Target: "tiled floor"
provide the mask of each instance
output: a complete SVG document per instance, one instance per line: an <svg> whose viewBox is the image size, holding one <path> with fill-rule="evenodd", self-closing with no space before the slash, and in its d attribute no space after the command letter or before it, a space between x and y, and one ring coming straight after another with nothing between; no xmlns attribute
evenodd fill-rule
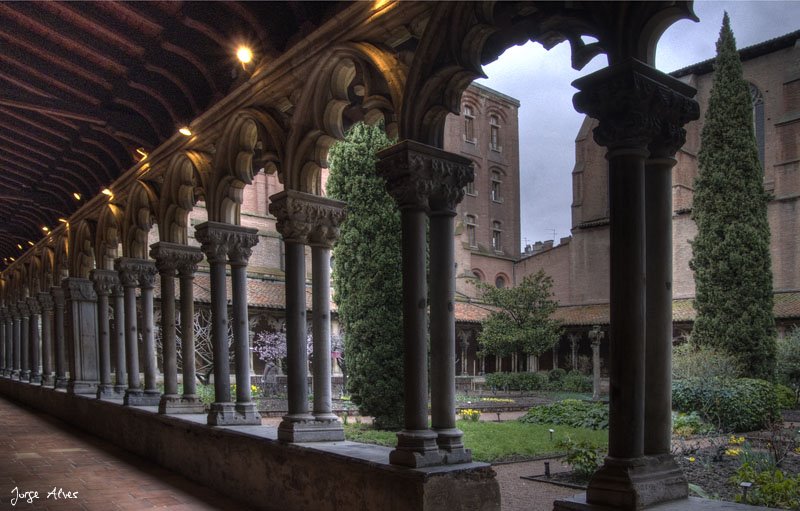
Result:
<svg viewBox="0 0 800 511"><path fill-rule="evenodd" d="M51 417L22 407L0 396L0 510L24 510L33 509L110 511L114 510L167 509L173 511L248 510L246 506L101 440L83 433ZM26 499L34 492L38 492L38 498Z"/></svg>

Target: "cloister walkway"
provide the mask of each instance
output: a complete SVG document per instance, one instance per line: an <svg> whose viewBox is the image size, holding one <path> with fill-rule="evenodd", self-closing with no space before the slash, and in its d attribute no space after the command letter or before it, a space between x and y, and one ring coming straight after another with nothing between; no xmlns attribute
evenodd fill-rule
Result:
<svg viewBox="0 0 800 511"><path fill-rule="evenodd" d="M0 451L2 458L0 465L0 510L48 510L93 511L136 510L156 508L172 511L189 511L250 510L247 506L114 446L108 442L82 432L58 420L0 397ZM10 500L16 496L15 487L19 492L38 491L39 498L29 503L22 497L13 507ZM72 499L65 496L66 492L77 493L78 498ZM57 493L47 498L54 487ZM64 489L60 496L58 489Z"/></svg>

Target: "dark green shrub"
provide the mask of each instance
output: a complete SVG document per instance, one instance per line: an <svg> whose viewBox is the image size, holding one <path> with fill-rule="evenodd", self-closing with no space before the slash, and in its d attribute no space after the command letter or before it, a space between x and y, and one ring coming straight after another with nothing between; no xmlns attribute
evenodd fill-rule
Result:
<svg viewBox="0 0 800 511"><path fill-rule="evenodd" d="M551 382L559 382L563 380L567 373L564 369L560 368L556 368L548 371L548 380Z"/></svg>
<svg viewBox="0 0 800 511"><path fill-rule="evenodd" d="M572 370L564 378L562 382L562 389L566 391L577 392L588 392L592 391L592 379L588 376L583 374L576 370Z"/></svg>
<svg viewBox="0 0 800 511"><path fill-rule="evenodd" d="M546 377L538 373L526 372L512 373L502 372L486 374L486 385L496 391L498 390L527 391L542 390L547 382Z"/></svg>
<svg viewBox="0 0 800 511"><path fill-rule="evenodd" d="M764 506L783 509L800 509L800 475L786 475L780 469L774 468L761 471L757 470L749 463L744 463L738 470L735 476L730 481L737 484L745 481L753 483L753 488L748 492L746 504ZM736 495L736 502L743 502L741 495Z"/></svg>
<svg viewBox="0 0 800 511"><path fill-rule="evenodd" d="M691 378L673 381L673 409L687 413L695 410L706 420L722 431L729 432L743 432L764 429L779 417L777 396L773 384L767 381L754 379Z"/></svg>
<svg viewBox="0 0 800 511"><path fill-rule="evenodd" d="M534 406L519 420L525 423L562 425L579 428L587 428L596 430L608 428L608 406L602 403L572 399L567 399L562 401L546 405Z"/></svg>
<svg viewBox="0 0 800 511"><path fill-rule="evenodd" d="M697 412L693 411L688 413L673 412L672 423L673 434L683 437L706 434L714 432L715 427L703 420Z"/></svg>
<svg viewBox="0 0 800 511"><path fill-rule="evenodd" d="M797 403L796 395L793 389L781 384L776 384L775 389L778 401L778 406L780 410L793 409L796 407Z"/></svg>
<svg viewBox="0 0 800 511"><path fill-rule="evenodd" d="M557 448L566 450L566 455L563 460L572 468L573 474L584 480L588 480L601 464L604 454L603 450L596 446L586 441L573 442L571 439L567 438L559 441L556 445Z"/></svg>

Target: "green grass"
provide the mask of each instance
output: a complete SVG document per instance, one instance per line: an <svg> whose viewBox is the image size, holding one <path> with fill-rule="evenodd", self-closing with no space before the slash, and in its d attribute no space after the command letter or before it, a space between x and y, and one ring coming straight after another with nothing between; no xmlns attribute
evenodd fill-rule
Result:
<svg viewBox="0 0 800 511"><path fill-rule="evenodd" d="M530 458L545 455L562 453L555 446L558 441L568 436L574 441L585 440L601 446L607 445L607 430L595 431L582 428L572 428L549 425L526 424L516 421L498 422L483 422L457 421L457 427L464 432L464 442L467 448L472 450L473 458L477 461L492 462L507 461ZM344 426L346 438L352 441L389 446L396 446L396 432L375 430L370 425L358 424L349 424ZM552 442L548 433L551 428L555 430Z"/></svg>

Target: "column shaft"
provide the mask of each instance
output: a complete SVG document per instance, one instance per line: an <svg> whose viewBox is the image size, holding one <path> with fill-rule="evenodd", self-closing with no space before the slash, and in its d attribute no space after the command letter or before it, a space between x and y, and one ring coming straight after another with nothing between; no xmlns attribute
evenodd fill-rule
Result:
<svg viewBox="0 0 800 511"><path fill-rule="evenodd" d="M55 369L56 374L55 383L55 388L66 388L68 382L67 377L67 370L65 334L65 300L63 288L54 286L50 288L54 303L54 347Z"/></svg>
<svg viewBox="0 0 800 511"><path fill-rule="evenodd" d="M232 263L231 268L232 294L232 311L236 380L236 404L251 403L252 399L250 385L249 359L250 355L249 344L249 331L247 305L247 287L246 264Z"/></svg>
<svg viewBox="0 0 800 511"><path fill-rule="evenodd" d="M404 383L405 399L405 430L428 430L427 333L427 288L425 264L426 256L425 215L423 211L404 209L401 214L402 242L403 291L404 355L405 379Z"/></svg>
<svg viewBox="0 0 800 511"><path fill-rule="evenodd" d="M13 317L13 335L14 369L13 374L16 379L21 379L22 364L21 345L21 329L19 312L15 310L15 313Z"/></svg>
<svg viewBox="0 0 800 511"><path fill-rule="evenodd" d="M30 305L31 312L29 328L30 344L30 383L41 384L40 359L40 335L39 326L40 310L37 298L29 298L29 302L35 302L35 309L33 304Z"/></svg>
<svg viewBox="0 0 800 511"><path fill-rule="evenodd" d="M178 399L177 372L176 324L175 311L175 290L174 281L175 267L170 265L160 268L161 294L161 319L162 347L164 382L164 396L162 396L162 402L166 399Z"/></svg>
<svg viewBox="0 0 800 511"><path fill-rule="evenodd" d="M112 332L112 341L115 346L115 377L114 392L117 394L123 394L127 388L127 379L125 335L126 330L125 325L125 307L124 288L118 283L113 290L113 298L114 326Z"/></svg>
<svg viewBox="0 0 800 511"><path fill-rule="evenodd" d="M312 246L312 308L313 312L312 325L314 346L313 351L313 414L315 419L325 421L336 420L336 416L332 412L331 374L331 336L330 313L330 249L322 246Z"/></svg>
<svg viewBox="0 0 800 511"><path fill-rule="evenodd" d="M182 371L183 390L185 399L191 398L192 399L196 398L196 379L194 321L193 282L194 274L194 269L190 270L182 270L180 274L181 320Z"/></svg>
<svg viewBox="0 0 800 511"><path fill-rule="evenodd" d="M108 290L103 290L97 285L98 329L99 338L98 340L100 384L98 388L98 398L112 390L111 371L110 342L109 305Z"/></svg>
<svg viewBox="0 0 800 511"><path fill-rule="evenodd" d="M305 257L303 244L286 241L285 246L286 290L286 325L287 349L288 417L290 421L312 419L308 413L307 392L307 344L305 286Z"/></svg>
<svg viewBox="0 0 800 511"><path fill-rule="evenodd" d="M20 308L20 362L21 366L20 379L27 382L30 381L30 334L30 319L29 312L24 303Z"/></svg>
<svg viewBox="0 0 800 511"><path fill-rule="evenodd" d="M445 455L445 463L470 462L472 458L464 448L462 440L462 432L456 428L455 417L455 291L454 230L453 211L433 212L430 217L430 272L431 276L430 289L431 385L431 415L432 429L438 434L437 443Z"/></svg>
<svg viewBox="0 0 800 511"><path fill-rule="evenodd" d="M643 150L616 150L608 152L609 166L610 268L610 386L609 457L628 459L643 457L644 413L644 384L645 288L644 159L648 153Z"/></svg>
<svg viewBox="0 0 800 511"><path fill-rule="evenodd" d="M6 376L7 364L7 355L11 352L7 349L6 336L6 331L5 326L6 316L5 307L0 310L0 376Z"/></svg>
<svg viewBox="0 0 800 511"><path fill-rule="evenodd" d="M128 398L133 395L141 395L141 388L139 368L138 337L138 333L136 307L136 289L135 284L125 282L124 284L124 303L125 307L124 318L125 325L126 363L126 367L128 375L128 382L125 396Z"/></svg>
<svg viewBox="0 0 800 511"><path fill-rule="evenodd" d="M47 293L43 292L39 294L39 300L42 305L42 385L51 386L53 382L53 306L52 297Z"/></svg>
<svg viewBox="0 0 800 511"><path fill-rule="evenodd" d="M212 313L212 338L214 357L215 403L231 403L230 384L230 368L228 338L228 327L225 266L225 261L210 261Z"/></svg>
<svg viewBox="0 0 800 511"><path fill-rule="evenodd" d="M142 325L143 332L142 333L144 349L145 380L144 397L149 397L160 398L160 392L157 386L157 364L154 331L153 304L153 286L142 284L141 291Z"/></svg>

